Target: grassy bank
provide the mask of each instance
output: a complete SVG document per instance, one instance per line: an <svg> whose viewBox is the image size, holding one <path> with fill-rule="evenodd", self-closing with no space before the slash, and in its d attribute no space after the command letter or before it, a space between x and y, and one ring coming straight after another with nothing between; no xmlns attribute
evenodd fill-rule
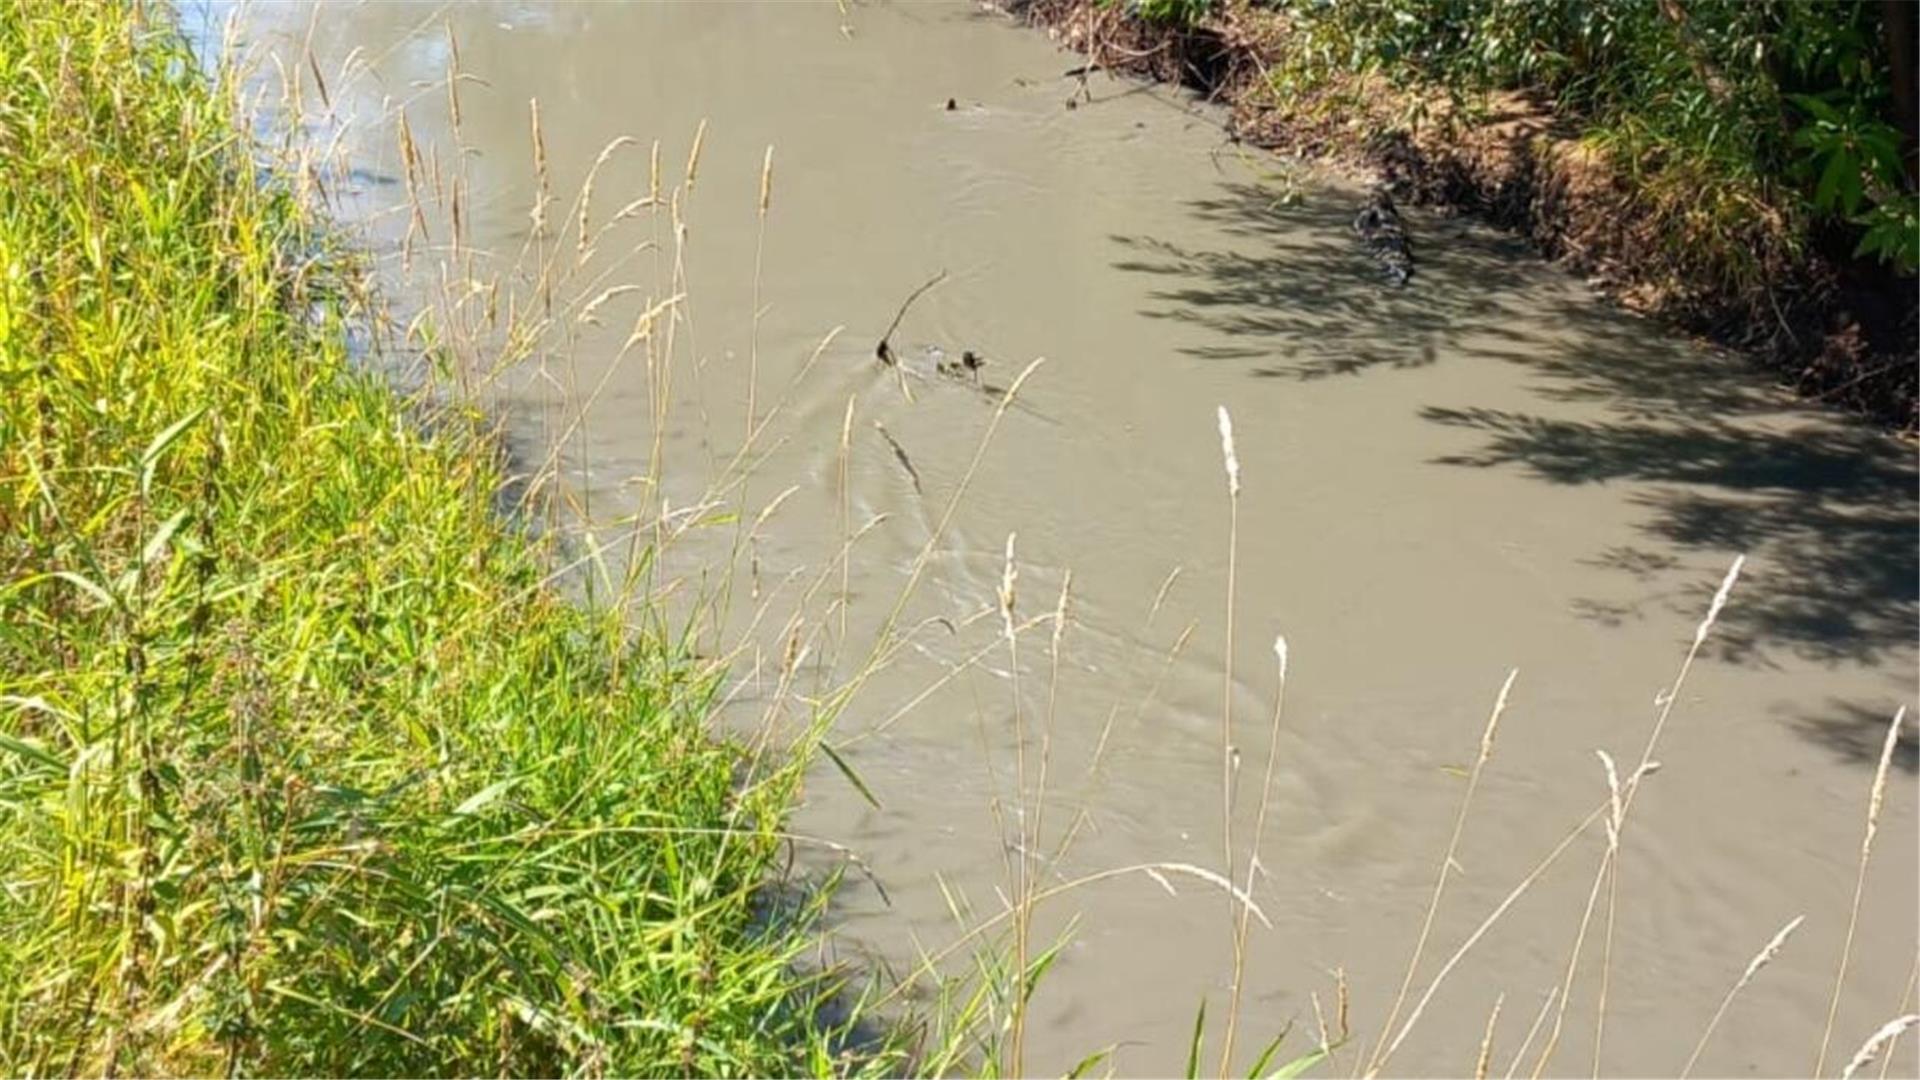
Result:
<svg viewBox="0 0 1920 1080"><path fill-rule="evenodd" d="M1911 14L1902 6L1651 2L1575 6L1446 0L1126 0L1005 0L1004 5L1111 70L1188 83L1231 108L1233 137L1250 144L1353 164L1392 180L1402 198L1474 211L1531 239L1543 253L1592 278L1623 304L1747 352L1801 393L1912 431L1917 422L1915 263L1919 258L1911 57L1890 56L1913 30L1882 23Z"/></svg>
<svg viewBox="0 0 1920 1080"><path fill-rule="evenodd" d="M0 672L0 1073L775 1074L829 1069L836 1042L813 1008L828 986L795 973L807 909L779 914L764 890L799 760L747 777L742 748L716 741L706 721L714 687L671 647L556 595L543 551L494 515L498 458L472 417L403 401L351 362L346 345L352 270L236 135L231 88L209 88L177 37L132 5L0 2Z"/></svg>

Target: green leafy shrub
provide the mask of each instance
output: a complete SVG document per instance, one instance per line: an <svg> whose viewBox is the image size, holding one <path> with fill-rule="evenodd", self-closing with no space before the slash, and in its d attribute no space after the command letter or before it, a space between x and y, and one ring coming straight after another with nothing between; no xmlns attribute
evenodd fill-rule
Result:
<svg viewBox="0 0 1920 1080"><path fill-rule="evenodd" d="M1914 273L1913 178L1904 165L1912 149L1897 122L1886 8L1872 3L1809 3L1798 0L1645 0L1574 4L1511 0L1277 0L1291 31L1283 80L1302 86L1338 73L1375 75L1401 86L1440 87L1462 102L1492 91L1538 92L1641 177L1671 170L1689 185L1704 182L1731 192L1727 205L1767 206L1784 222L1850 222L1860 235L1858 251L1887 260L1903 273Z"/></svg>
<svg viewBox="0 0 1920 1080"><path fill-rule="evenodd" d="M1195 25L1211 13L1215 5L1215 0L1100 0L1106 7L1118 3L1123 3L1128 13L1149 22L1185 26Z"/></svg>

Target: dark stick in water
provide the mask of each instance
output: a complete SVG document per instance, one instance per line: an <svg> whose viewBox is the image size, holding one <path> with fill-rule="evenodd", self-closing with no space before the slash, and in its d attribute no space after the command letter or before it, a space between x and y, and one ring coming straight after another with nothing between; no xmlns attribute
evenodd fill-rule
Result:
<svg viewBox="0 0 1920 1080"><path fill-rule="evenodd" d="M875 357L885 364L892 365L896 362L889 344L890 336L897 328L910 306L922 295L947 277L947 271L943 270L913 291L902 304L875 349Z"/></svg>

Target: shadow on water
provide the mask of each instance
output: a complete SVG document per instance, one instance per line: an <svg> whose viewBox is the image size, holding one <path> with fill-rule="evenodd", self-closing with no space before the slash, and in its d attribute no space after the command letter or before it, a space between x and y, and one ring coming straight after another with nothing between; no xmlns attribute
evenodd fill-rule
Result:
<svg viewBox="0 0 1920 1080"><path fill-rule="evenodd" d="M1807 737L1827 747L1842 759L1871 767L1877 764L1891 717L1878 702L1871 705L1853 701L1829 700L1819 712L1797 716L1792 721L1794 728ZM1894 747L1893 762L1910 774L1920 774L1920 735L1910 709Z"/></svg>
<svg viewBox="0 0 1920 1080"><path fill-rule="evenodd" d="M1226 184L1218 196L1188 204L1217 233L1261 245L1261 251L1202 249L1147 237L1113 236L1126 253L1116 268L1166 278L1166 286L1153 290L1147 316L1192 324L1216 339L1182 350L1200 359L1250 362L1257 377L1308 381L1375 370L1422 367L1435 363L1443 346L1469 328L1478 336L1519 346L1528 336L1510 329L1521 317L1503 300L1523 285L1521 249L1479 242L1470 247L1440 246L1414 238L1415 284L1402 290L1378 286L1379 272L1352 233L1353 207L1327 199L1289 206L1271 190L1250 184Z"/></svg>
<svg viewBox="0 0 1920 1080"><path fill-rule="evenodd" d="M1227 184L1216 196L1190 204L1194 215L1244 250L1187 248L1150 237L1119 237L1119 268L1161 278L1146 315L1193 324L1210 340L1186 350L1200 359L1243 363L1255 377L1309 381L1429 366L1457 354L1515 365L1540 408L1425 407L1421 419L1482 435L1478 447L1432 460L1439 466L1515 470L1549 484L1633 483L1646 544L1598 550L1588 561L1641 582L1646 591L1630 604L1587 599L1576 606L1588 618L1616 625L1655 614L1696 619L1715 583L1699 581L1699 561L1681 555L1751 553L1741 601L1730 607L1715 640L1723 660L1768 667L1784 654L1821 664L1908 665L1920 613L1916 478L1912 449L1863 425L1792 403L1739 361L1666 337L1652 324L1563 288L1538 288L1546 268L1515 239L1489 236L1457 219L1416 218L1412 227L1418 274L1404 291L1385 288L1350 228L1351 207L1335 197L1290 207L1256 184ZM1799 725L1805 733L1847 754L1863 739L1876 757L1888 717L1848 704Z"/></svg>

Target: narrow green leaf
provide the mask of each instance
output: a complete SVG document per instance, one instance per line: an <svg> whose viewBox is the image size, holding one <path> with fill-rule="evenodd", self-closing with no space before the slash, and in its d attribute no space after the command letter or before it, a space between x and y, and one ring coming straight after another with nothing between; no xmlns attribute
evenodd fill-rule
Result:
<svg viewBox="0 0 1920 1080"><path fill-rule="evenodd" d="M1851 166L1850 156L1843 151L1836 151L1829 155L1828 160L1816 187L1813 200L1816 207L1823 209L1831 209L1835 204L1837 192L1844 176Z"/></svg>
<svg viewBox="0 0 1920 1080"><path fill-rule="evenodd" d="M1109 1048L1095 1052L1085 1057L1078 1062L1065 1074L1066 1080L1074 1080L1087 1075L1089 1071L1108 1058L1113 1050Z"/></svg>
<svg viewBox="0 0 1920 1080"><path fill-rule="evenodd" d="M140 490L143 496L149 493L153 476L159 462L169 448L199 419L207 412L207 407L203 405L167 427L148 446L141 456Z"/></svg>
<svg viewBox="0 0 1920 1080"><path fill-rule="evenodd" d="M141 562L149 564L153 562L164 553L171 540L186 520L188 513L187 509L182 509L163 522L143 549Z"/></svg>
<svg viewBox="0 0 1920 1080"><path fill-rule="evenodd" d="M1293 1026L1290 1020L1264 1049L1248 1072L1249 1080L1259 1080L1271 1059L1291 1032Z"/></svg>
<svg viewBox="0 0 1920 1080"><path fill-rule="evenodd" d="M1198 1009L1190 1042L1189 1053L1184 1074L1189 1080L1196 1080L1199 1076L1199 1065L1203 1050L1206 1002L1203 998Z"/></svg>
<svg viewBox="0 0 1920 1080"><path fill-rule="evenodd" d="M1327 1058L1333 1051L1338 1049L1344 1043L1334 1043L1298 1057L1288 1062L1266 1077L1265 1080L1293 1080L1304 1075L1307 1071Z"/></svg>
<svg viewBox="0 0 1920 1080"><path fill-rule="evenodd" d="M75 571L55 571L54 576L74 585L106 606L118 609L122 606L118 599L109 590Z"/></svg>
<svg viewBox="0 0 1920 1080"><path fill-rule="evenodd" d="M457 806L453 812L455 816L466 816L474 813L490 804L519 783L522 778L517 775L489 785Z"/></svg>
<svg viewBox="0 0 1920 1080"><path fill-rule="evenodd" d="M19 756L60 771L67 771L67 764L44 748L32 742L0 734L0 748Z"/></svg>

